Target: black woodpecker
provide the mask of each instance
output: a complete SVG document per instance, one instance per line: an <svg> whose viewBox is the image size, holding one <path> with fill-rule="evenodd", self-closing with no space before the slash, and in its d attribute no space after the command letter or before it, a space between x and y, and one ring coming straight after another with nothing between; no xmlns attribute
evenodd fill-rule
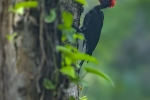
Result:
<svg viewBox="0 0 150 100"><path fill-rule="evenodd" d="M93 9L92 9L86 14L83 22L83 26L80 28L73 27L77 30L76 31L84 34L85 39L83 43L83 48L86 50L84 50L86 54L91 55L92 55L93 52L97 45L100 38L101 31L103 26L104 15L102 11L100 10L103 9L110 7L110 8L114 6L115 4L115 0L98 0L100 1L100 5L95 6ZM79 65L80 65L80 67L78 71L79 72L84 62L84 60L82 60Z"/></svg>

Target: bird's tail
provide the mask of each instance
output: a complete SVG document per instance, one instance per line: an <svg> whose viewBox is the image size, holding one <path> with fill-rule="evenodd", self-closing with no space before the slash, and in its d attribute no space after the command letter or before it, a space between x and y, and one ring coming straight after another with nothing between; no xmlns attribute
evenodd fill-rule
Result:
<svg viewBox="0 0 150 100"><path fill-rule="evenodd" d="M87 42L85 39L83 42L83 46L82 51L86 54L91 55L93 54L88 52L87 53L88 49L87 45L88 47ZM79 64L80 68L78 69L78 73L79 73L84 62L84 60L82 60ZM89 62L88 60L87 63Z"/></svg>
<svg viewBox="0 0 150 100"><path fill-rule="evenodd" d="M78 74L79 73L80 73L81 68L84 62L84 60L82 60L79 64Z"/></svg>

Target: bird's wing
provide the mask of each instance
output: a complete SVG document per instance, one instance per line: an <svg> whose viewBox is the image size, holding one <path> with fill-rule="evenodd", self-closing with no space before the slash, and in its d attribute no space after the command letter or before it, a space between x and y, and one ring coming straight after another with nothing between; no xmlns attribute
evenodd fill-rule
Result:
<svg viewBox="0 0 150 100"><path fill-rule="evenodd" d="M91 12L87 13L84 19L83 27L85 27L84 33L83 33L85 37L84 46L83 44L83 49L86 49L83 51L87 54L92 55L92 53L94 50L99 40L101 31L103 26L104 15L102 11L96 10L92 10ZM80 71L82 64L83 66L84 60L82 60L79 65L80 65L79 71Z"/></svg>
<svg viewBox="0 0 150 100"><path fill-rule="evenodd" d="M86 27L85 34L84 33L85 37L86 41L85 40L86 52L87 54L92 55L92 53L94 50L99 40L101 32L103 25L104 15L102 11L95 11L91 12L91 15L89 20L88 21L88 26Z"/></svg>
<svg viewBox="0 0 150 100"><path fill-rule="evenodd" d="M92 14L94 11L94 9L92 9L85 15L82 27L81 26L80 30L83 34L87 33L85 32L89 26L90 23L89 22L92 16Z"/></svg>

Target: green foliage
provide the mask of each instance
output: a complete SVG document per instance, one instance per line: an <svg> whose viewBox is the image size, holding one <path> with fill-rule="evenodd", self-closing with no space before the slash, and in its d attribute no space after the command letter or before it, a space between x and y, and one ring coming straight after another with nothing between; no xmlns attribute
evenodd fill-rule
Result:
<svg viewBox="0 0 150 100"><path fill-rule="evenodd" d="M45 78L43 82L44 87L49 90L56 88L55 87L55 86L49 79Z"/></svg>
<svg viewBox="0 0 150 100"><path fill-rule="evenodd" d="M103 73L97 70L92 68L87 68L86 66L85 71L88 73L90 73L101 76L102 77L111 83L111 84L114 88L114 84L110 78L108 77Z"/></svg>
<svg viewBox="0 0 150 100"><path fill-rule="evenodd" d="M75 65L77 69L79 67L76 62L76 61L81 60L89 61L94 63L97 64L98 64L98 62L95 58L91 56L80 52L74 47L70 45L67 44L63 46L58 46L56 47L57 51L61 52L62 54L63 61L62 64L62 69L61 67L60 72L66 75L71 78L71 81L77 83L75 82L79 83L78 82L84 83L82 82L83 80L76 76L75 69L72 65ZM74 34L75 32L75 31L72 27L73 21L73 17L71 13L65 11L65 12L62 13L62 19L63 23L58 25L58 29L60 29L61 30L63 34L62 37L62 42L66 41L67 40L71 42L71 43L75 43L76 42L75 40L77 39L84 40L84 37L82 35L78 34ZM100 76L112 83L112 81L105 75L104 74L93 69L86 68L84 69L88 72L86 73L92 73ZM86 98L82 98L81 100L86 100Z"/></svg>
<svg viewBox="0 0 150 100"><path fill-rule="evenodd" d="M79 34L73 34L74 39L84 40L85 39L83 35Z"/></svg>
<svg viewBox="0 0 150 100"><path fill-rule="evenodd" d="M81 100L88 100L86 96L82 96L84 97L78 98Z"/></svg>
<svg viewBox="0 0 150 100"><path fill-rule="evenodd" d="M71 66L64 66L66 67L62 67L60 70L60 72L72 78L76 78L75 71L73 67Z"/></svg>
<svg viewBox="0 0 150 100"><path fill-rule="evenodd" d="M14 33L10 35L6 35L7 40L10 42L14 41L13 40L17 35L16 31L15 33Z"/></svg>
<svg viewBox="0 0 150 100"><path fill-rule="evenodd" d="M54 22L55 18L56 20L57 15L55 9L51 9L50 12L50 14L45 16L45 20L44 18L45 22L50 23Z"/></svg>
<svg viewBox="0 0 150 100"><path fill-rule="evenodd" d="M64 26L67 28L71 28L73 21L73 15L71 13L67 12L63 12L62 15Z"/></svg>
<svg viewBox="0 0 150 100"><path fill-rule="evenodd" d="M78 70L79 66L77 63L78 60L83 60L92 62L96 64L98 64L98 63L97 59L91 56L84 53L79 52L76 48L68 44L63 45L65 46L58 46L57 45L56 50L62 53L62 68L60 70L61 73L67 75L70 79L70 81L76 83L76 84L80 83L84 86L82 87L80 86L81 93L82 95L83 87L86 86L87 86L87 82L86 82L82 79L76 75L75 69L77 68ZM62 32L62 42L66 41L66 40L72 43L75 43L76 41L76 39L84 40L84 36L83 36L79 34L75 34L74 35L75 31L72 27L73 21L73 17L71 13L67 12L63 12L62 15L62 17L63 23L58 25L58 30L59 28ZM103 73L98 71L94 69L89 68L85 68L85 71L88 73L90 73L101 76L102 77L108 81L114 86L113 82L104 74ZM78 99L82 100L87 100L87 98L88 97L84 96ZM70 97L69 100L76 100L72 97Z"/></svg>
<svg viewBox="0 0 150 100"><path fill-rule="evenodd" d="M72 43L75 43L76 42L74 37L73 36L73 35L75 32L73 28L69 28L71 29L64 29L62 30L63 36L62 37L62 41L66 41L67 40Z"/></svg>
<svg viewBox="0 0 150 100"><path fill-rule="evenodd" d="M26 8L36 8L38 6L38 2L36 1L23 1L25 2L20 2L15 5L14 8L16 9L23 8L21 7Z"/></svg>
<svg viewBox="0 0 150 100"><path fill-rule="evenodd" d="M72 82L77 83L82 82L84 86L88 84L84 81L84 80L77 76L75 70L74 66L77 66L75 67L79 68L76 62L76 61L81 60L89 61L94 63L97 64L99 64L98 63L97 59L93 57L86 54L79 52L75 47L68 45L64 45L66 46L57 46L56 50L62 53L62 67L60 70L61 73L67 75L70 79ZM76 41L76 39L84 40L84 36L83 36L79 34L74 34L76 29L72 28L73 20L73 15L70 13L65 11L63 12L62 13L62 24L60 24L58 25L58 29L62 31L62 42L68 40L72 43L75 43ZM9 11L11 11L18 14L23 15L24 13L24 9L27 8L35 8L38 6L38 2L36 1L23 1L25 2L20 2L18 3L14 6L9 8ZM57 17L57 15L55 9L51 9L50 12L50 14L45 16L44 20L46 23L50 23L54 22ZM98 75L102 77L108 81L113 85L113 83L107 76L100 72L94 69L89 68L85 68L85 71L88 73L90 73ZM43 82L44 87L49 90L55 89L55 86L49 79L45 78ZM6 37L9 41L13 41L13 40L17 34L18 33L14 33L11 35L7 35ZM84 0L74 0L77 2L84 5L87 5L87 2ZM84 96L79 99L81 100L87 100L87 98L88 97ZM72 97L71 96L69 100L76 100Z"/></svg>
<svg viewBox="0 0 150 100"><path fill-rule="evenodd" d="M63 35L62 36L62 42L66 41L67 40L71 42L71 43L75 43L75 37L74 39L73 35L75 32L74 28L72 28L73 20L73 15L70 13L65 11L63 12L62 13L62 19L63 23L58 25L58 29L62 31Z"/></svg>
<svg viewBox="0 0 150 100"><path fill-rule="evenodd" d="M72 96L71 97L70 95L69 100L77 100Z"/></svg>
<svg viewBox="0 0 150 100"><path fill-rule="evenodd" d="M24 11L24 8L36 8L38 6L38 2L36 1L23 1L25 2L20 2L16 4L14 5L16 6L13 6L9 7L9 11L11 11L15 13L17 13L23 15Z"/></svg>
<svg viewBox="0 0 150 100"><path fill-rule="evenodd" d="M71 59L66 56L65 59L66 65L71 65L72 63Z"/></svg>
<svg viewBox="0 0 150 100"><path fill-rule="evenodd" d="M62 18L63 24L59 24L58 27L58 29L63 30L67 29L71 29L72 27L73 19L73 15L70 13L65 11L63 12L62 13Z"/></svg>
<svg viewBox="0 0 150 100"><path fill-rule="evenodd" d="M21 7L15 10L14 11L16 13L22 15L24 14L24 9L25 8ZM13 11L13 9L11 10Z"/></svg>
<svg viewBox="0 0 150 100"><path fill-rule="evenodd" d="M87 4L86 0L74 0L77 2L84 5L88 5Z"/></svg>
<svg viewBox="0 0 150 100"><path fill-rule="evenodd" d="M95 63L96 64L98 64L98 63L97 59L87 54L78 52L75 56L77 58L75 59L88 61Z"/></svg>
<svg viewBox="0 0 150 100"><path fill-rule="evenodd" d="M68 45L64 45L66 46L57 46L56 50L62 53L63 62L62 63L62 67L60 70L61 73L67 75L70 79L73 82L78 83L80 82L85 84L85 82L77 76L75 70L74 66L76 66L78 68L76 61L81 60L89 61L94 63L97 64L98 64L98 61L93 57L86 54L79 52L75 47ZM73 20L73 15L70 13L65 11L63 12L62 13L62 24L60 24L58 25L58 29L62 31L62 42L68 40L72 43L75 43L76 41L76 39L84 40L84 38L82 35L78 34L74 34L76 29L72 28ZM23 15L24 13L24 9L27 8L35 8L38 6L38 2L36 1L23 1L25 2L20 2L18 3L14 6L9 8L9 11L11 11L18 14ZM54 22L57 16L55 9L51 9L50 12L50 14L45 16L44 20L46 23L50 23ZM86 68L85 69L87 73L92 73L100 76L112 83L113 83L107 76L100 72L94 69ZM55 89L55 86L49 79L45 78L43 82L44 87L49 90L54 89ZM15 37L17 34L18 33L14 33L11 35L7 35L6 38L10 41L12 41ZM84 5L88 5L87 4L85 0L74 0L77 2ZM87 100L86 96L84 96L79 99L81 100ZM75 99L71 97L69 100L73 100Z"/></svg>
<svg viewBox="0 0 150 100"><path fill-rule="evenodd" d="M72 52L72 50L62 46L57 46L57 50L61 52L66 56L72 60L72 62L75 62L77 60L83 60L92 62L98 64L98 60L97 62L96 58L93 57L83 53L77 52Z"/></svg>

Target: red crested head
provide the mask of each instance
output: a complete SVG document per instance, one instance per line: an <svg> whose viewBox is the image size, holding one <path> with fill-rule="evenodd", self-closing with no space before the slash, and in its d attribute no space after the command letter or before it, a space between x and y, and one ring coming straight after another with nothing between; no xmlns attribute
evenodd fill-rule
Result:
<svg viewBox="0 0 150 100"><path fill-rule="evenodd" d="M114 7L115 3L116 3L116 0L110 0L110 7Z"/></svg>
<svg viewBox="0 0 150 100"><path fill-rule="evenodd" d="M114 7L114 6L116 2L116 0L99 0L101 4L101 6L102 4L104 8L110 7L110 8Z"/></svg>

